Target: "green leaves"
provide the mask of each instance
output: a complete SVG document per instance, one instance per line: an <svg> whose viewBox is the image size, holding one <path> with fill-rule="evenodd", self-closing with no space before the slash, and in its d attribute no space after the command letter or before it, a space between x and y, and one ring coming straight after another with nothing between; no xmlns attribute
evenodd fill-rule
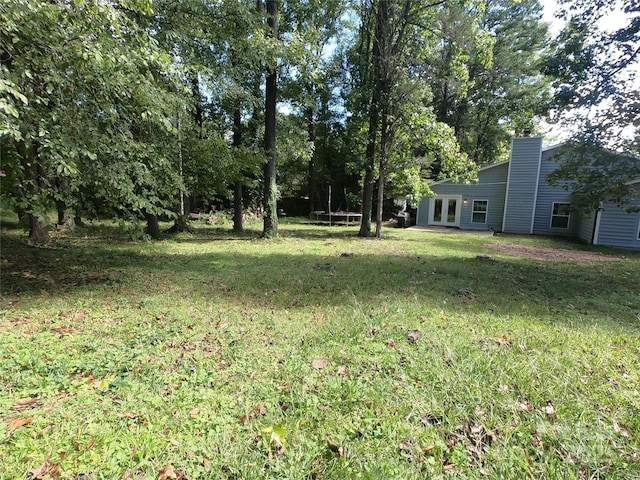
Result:
<svg viewBox="0 0 640 480"><path fill-rule="evenodd" d="M284 424L281 423L276 425L271 426L261 429L264 437L270 448L272 445L276 445L281 451L286 451L287 444L286 435L289 433Z"/></svg>

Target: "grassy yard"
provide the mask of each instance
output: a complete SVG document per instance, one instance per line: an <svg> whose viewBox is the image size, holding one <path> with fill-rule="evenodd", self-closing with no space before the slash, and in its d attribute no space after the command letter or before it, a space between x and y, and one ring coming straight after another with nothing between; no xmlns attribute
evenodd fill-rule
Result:
<svg viewBox="0 0 640 480"><path fill-rule="evenodd" d="M617 258L598 261L539 260L494 251L491 245L508 243L579 250L588 248L563 241L538 238L429 233L388 228L382 241L357 239L357 227L323 227L290 220L280 226L280 239L259 240L260 224L241 236L215 226L197 226L195 235L181 234L156 243L132 242L111 225L95 224L69 234L57 234L55 248L27 248L24 232L5 220L2 230L0 328L0 478L145 479L238 479L607 478L640 478L640 254L591 248Z"/></svg>

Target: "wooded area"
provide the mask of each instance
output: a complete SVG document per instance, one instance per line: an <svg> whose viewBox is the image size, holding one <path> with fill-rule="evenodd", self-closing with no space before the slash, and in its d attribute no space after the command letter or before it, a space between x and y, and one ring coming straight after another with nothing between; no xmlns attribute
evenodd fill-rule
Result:
<svg viewBox="0 0 640 480"><path fill-rule="evenodd" d="M505 159L511 136L525 131L542 132L543 120L573 131L580 143L638 154L640 97L635 79L640 51L640 6L637 1L594 1L561 0L559 14L567 25L554 37L542 19L542 5L536 0L243 0L225 1L113 0L4 0L0 8L0 138L3 203L14 209L28 228L31 242L49 242L47 213L57 209L59 223L76 224L88 217L104 216L146 221L149 236L159 237L158 218L175 219L178 231L189 211L208 211L212 203L234 210L234 230L242 231L244 208L263 216L265 238L278 235L278 201L286 201L306 214L327 207L327 189L338 192L329 208L362 212L360 236L380 236L386 199L403 198L412 203L428 192L427 181L445 177L472 179L476 168ZM640 166L631 162L600 181L598 195L620 194L629 180L640 176ZM580 182L594 172L586 156L557 179ZM625 23L612 29L600 20L613 11L625 11Z"/></svg>

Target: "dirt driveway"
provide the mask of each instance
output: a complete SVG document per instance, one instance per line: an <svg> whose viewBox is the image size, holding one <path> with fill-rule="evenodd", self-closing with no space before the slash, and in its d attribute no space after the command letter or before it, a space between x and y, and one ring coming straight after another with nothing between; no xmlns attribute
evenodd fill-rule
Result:
<svg viewBox="0 0 640 480"><path fill-rule="evenodd" d="M509 243L497 243L495 244L486 244L486 247L495 251L506 254L531 258L536 260L557 261L590 262L619 261L625 258L621 256L607 255L596 252L538 247L521 245Z"/></svg>

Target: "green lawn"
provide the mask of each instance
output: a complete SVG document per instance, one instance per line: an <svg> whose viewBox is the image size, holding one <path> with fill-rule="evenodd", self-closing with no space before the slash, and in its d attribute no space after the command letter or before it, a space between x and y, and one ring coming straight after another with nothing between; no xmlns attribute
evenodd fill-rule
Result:
<svg viewBox="0 0 640 480"><path fill-rule="evenodd" d="M428 233L388 228L382 241L357 239L357 227L323 227L288 219L276 240L259 240L260 224L242 235L231 234L228 227L196 225L196 235L182 234L152 243L131 241L114 227L98 223L68 234L55 234L55 248L27 248L24 232L5 220L2 228L0 330L0 478L148 479L326 479L523 478L640 478L640 254L593 248L623 258L613 261L583 262L543 261L497 253L486 245L503 242L586 250L578 244L540 238Z"/></svg>

